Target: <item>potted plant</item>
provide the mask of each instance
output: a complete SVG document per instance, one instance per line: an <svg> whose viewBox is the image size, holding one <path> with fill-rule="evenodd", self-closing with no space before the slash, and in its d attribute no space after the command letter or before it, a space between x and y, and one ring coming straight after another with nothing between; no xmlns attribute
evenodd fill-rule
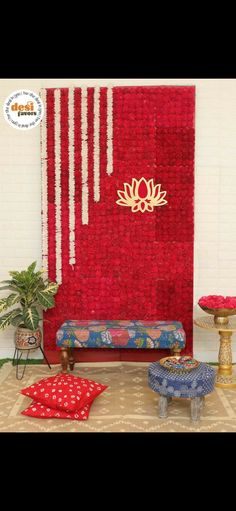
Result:
<svg viewBox="0 0 236 511"><path fill-rule="evenodd" d="M42 335L39 323L42 319L38 309L45 310L52 308L55 306L54 297L58 289L58 284L47 279L43 279L44 270L35 271L37 262L33 262L25 271L10 271L11 280L2 281L3 286L0 290L8 290L12 292L5 298L0 299L0 313L5 312L0 318L0 329L3 330L10 325L16 326L15 342L16 348L21 349L38 348L41 344ZM5 313L8 308L12 308L9 312ZM17 307L12 309L15 304Z"/></svg>

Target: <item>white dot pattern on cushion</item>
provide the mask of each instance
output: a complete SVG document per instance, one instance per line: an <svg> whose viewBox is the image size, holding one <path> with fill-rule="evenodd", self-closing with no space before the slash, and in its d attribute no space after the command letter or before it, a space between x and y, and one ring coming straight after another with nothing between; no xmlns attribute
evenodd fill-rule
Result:
<svg viewBox="0 0 236 511"><path fill-rule="evenodd" d="M63 411L64 410L59 411L55 409L47 407L39 402L34 402L21 413L23 415L38 418L49 418L47 419L56 418L60 419L83 420L88 420L91 404L85 406L85 407L70 413Z"/></svg>
<svg viewBox="0 0 236 511"><path fill-rule="evenodd" d="M46 406L57 410L58 411L64 411L68 413L78 410L93 402L93 400L107 388L107 386L91 380L69 375L60 374L58 375L45 378L27 388L21 390L21 393ZM63 390L61 387L63 384Z"/></svg>

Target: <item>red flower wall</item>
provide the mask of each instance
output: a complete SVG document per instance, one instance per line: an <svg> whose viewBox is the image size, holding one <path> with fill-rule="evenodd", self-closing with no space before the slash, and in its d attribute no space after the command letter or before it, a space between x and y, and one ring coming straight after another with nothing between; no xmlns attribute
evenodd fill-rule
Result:
<svg viewBox="0 0 236 511"><path fill-rule="evenodd" d="M73 270L69 265L68 247L69 243L68 221L69 215L68 196L68 89L62 89L61 102L61 174L62 196L62 273L63 281L56 298L56 307L45 314L44 333L44 345L47 350L56 350L55 333L65 319L122 319L177 320L182 322L187 335L186 353L192 353L193 267L193 245L194 229L193 206L194 184L194 121L195 87L154 86L150 87L113 87L113 172L110 176L106 173L107 153L106 124L106 88L101 88L100 111L100 203L93 202L93 108L94 88L88 88L88 151L89 225L81 225L81 106L80 102L81 90L75 88L75 211L76 263ZM123 190L123 184L144 177L161 184L161 189L166 191L167 204L162 207L155 207L153 213L132 212L130 208L117 205L117 190ZM48 197L49 277L55 281L55 181L54 120L54 89L47 89ZM139 350L139 360L146 360L144 350ZM119 356L125 359L126 354L124 350ZM126 356L135 358L135 353ZM90 355L87 349L87 360Z"/></svg>

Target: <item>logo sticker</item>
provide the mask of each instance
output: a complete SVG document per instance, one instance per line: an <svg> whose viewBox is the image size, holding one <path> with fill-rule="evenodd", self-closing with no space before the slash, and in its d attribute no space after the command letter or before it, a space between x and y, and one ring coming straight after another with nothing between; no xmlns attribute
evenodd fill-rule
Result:
<svg viewBox="0 0 236 511"><path fill-rule="evenodd" d="M5 119L9 125L17 129L26 130L32 129L38 125L43 117L44 113L44 106L42 101L38 94L30 90L23 89L12 92L7 98L4 103L3 110Z"/></svg>

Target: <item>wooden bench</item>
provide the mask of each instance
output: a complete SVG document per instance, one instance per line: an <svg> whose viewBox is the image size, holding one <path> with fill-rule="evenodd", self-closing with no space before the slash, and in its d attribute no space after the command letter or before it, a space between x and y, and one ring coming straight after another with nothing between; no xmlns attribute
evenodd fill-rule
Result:
<svg viewBox="0 0 236 511"><path fill-rule="evenodd" d="M172 354L179 355L186 343L186 336L181 322L177 321L157 321L135 320L66 320L57 331L56 338L57 347L61 349L61 357L62 371L67 372L69 364L71 371L74 367L74 362L73 349L93 348L152 349L170 349Z"/></svg>

